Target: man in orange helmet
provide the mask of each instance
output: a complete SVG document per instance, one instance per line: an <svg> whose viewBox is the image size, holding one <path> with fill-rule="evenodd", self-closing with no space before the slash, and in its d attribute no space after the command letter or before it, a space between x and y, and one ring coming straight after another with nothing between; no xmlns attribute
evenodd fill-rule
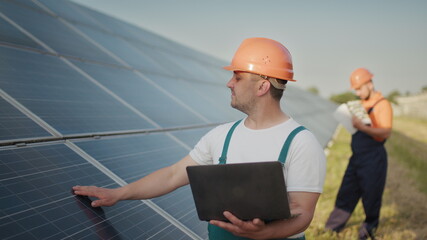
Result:
<svg viewBox="0 0 427 240"><path fill-rule="evenodd" d="M274 221L267 223L257 218L250 221L242 221L228 211L223 214L230 222L210 220L209 225L209 238L213 240L240 239L305 239L304 231L309 225L313 217L315 207L323 186L326 168L325 156L319 143L310 131L304 130L291 134L295 129L302 130L301 125L281 110L280 103L287 81L294 81L291 56L288 50L280 43L270 39L262 38L251 38L243 41L236 53L230 65L223 68L233 72L233 76L227 84L231 91L231 106L248 115L243 120L221 125L215 128L202 137L188 155L173 165L159 170L137 181L123 187L115 189L81 186L73 187L74 193L78 195L93 196L99 199L92 202L93 207L110 206L121 200L130 199L146 199L156 197L170 192L189 183L186 171L187 166L198 165L253 162L262 161L277 161L278 159L284 163L284 175L286 180L292 214L297 216L290 219ZM280 160L279 154L289 136L293 143L286 147L289 153ZM228 152L224 150L227 144ZM230 140L231 133L234 137Z"/></svg>
<svg viewBox="0 0 427 240"><path fill-rule="evenodd" d="M373 75L370 71L364 68L358 68L350 75L351 88L355 90L358 97L360 97L363 106L366 110L372 123L366 126L358 117L353 116L353 125L358 131L352 135L351 149L353 153L351 157L338 193L334 209L327 220L326 228L337 232L341 230L345 225L360 198L361 198L365 212L366 218L359 231L359 239L374 238L374 230L378 228L382 196L386 180L387 164L387 154L384 145L386 139L390 136L392 127L392 111L391 104L383 97L381 93L375 90L372 80Z"/></svg>

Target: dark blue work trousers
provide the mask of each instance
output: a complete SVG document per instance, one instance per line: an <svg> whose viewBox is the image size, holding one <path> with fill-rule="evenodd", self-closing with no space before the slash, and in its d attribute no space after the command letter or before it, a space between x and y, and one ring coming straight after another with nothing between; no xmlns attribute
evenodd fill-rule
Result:
<svg viewBox="0 0 427 240"><path fill-rule="evenodd" d="M351 214L355 208L360 198L362 199L363 206L366 216L365 222L366 230L371 231L378 227L382 197L385 185L387 169L387 154L384 145L385 141L381 142L376 141L368 135L358 130L352 137L351 149L353 153L349 161L336 201L336 207Z"/></svg>

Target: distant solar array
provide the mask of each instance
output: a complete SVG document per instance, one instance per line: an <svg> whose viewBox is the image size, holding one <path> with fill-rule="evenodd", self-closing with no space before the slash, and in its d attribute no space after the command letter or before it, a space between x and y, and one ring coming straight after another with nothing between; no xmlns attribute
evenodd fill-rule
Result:
<svg viewBox="0 0 427 240"><path fill-rule="evenodd" d="M203 134L218 124L241 119L243 115L229 106L230 94L225 85L231 75L221 68L226 63L162 37L69 1L47 0L0 0L0 231L2 239L94 239L207 239L206 223L198 220L189 187L184 187L166 196L144 201L125 201L108 208L91 208L90 199L71 195L71 187L75 185L94 185L108 187L117 187L136 180L155 170L171 164L185 156ZM282 104L287 113L311 130L325 147L338 124L331 118L335 105L326 100L289 85Z"/></svg>

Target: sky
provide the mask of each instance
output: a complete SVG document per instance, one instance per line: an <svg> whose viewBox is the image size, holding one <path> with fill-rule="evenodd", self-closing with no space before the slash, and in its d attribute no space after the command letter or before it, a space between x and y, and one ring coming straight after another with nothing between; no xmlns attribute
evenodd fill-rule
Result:
<svg viewBox="0 0 427 240"><path fill-rule="evenodd" d="M349 79L351 72L357 68L364 67L370 70L374 75L375 88L386 96L393 91L398 91L403 94L415 94L421 92L422 88L427 86L427 0L368 0L354 1L332 0L302 0L298 1L282 0L126 0L72 0L72 1L153 32L214 57L230 62L239 45L244 39L252 37L266 37L281 42L291 52L294 70L295 85L303 89L314 87L318 89L321 96L328 98L333 94L339 94L350 90Z"/></svg>

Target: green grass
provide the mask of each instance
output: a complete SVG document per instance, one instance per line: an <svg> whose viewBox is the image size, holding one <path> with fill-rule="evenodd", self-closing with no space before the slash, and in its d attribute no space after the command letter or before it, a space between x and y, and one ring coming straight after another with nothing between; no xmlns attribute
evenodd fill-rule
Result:
<svg viewBox="0 0 427 240"><path fill-rule="evenodd" d="M396 158L398 162L409 170L408 177L412 178L416 181L418 189L426 194L427 194L427 150L427 144L413 139L398 131L393 131L392 136L387 143L388 154Z"/></svg>
<svg viewBox="0 0 427 240"><path fill-rule="evenodd" d="M410 240L427 239L427 191L426 169L427 153L427 120L400 118L396 118L394 122L394 128L392 136L387 142L386 147L389 155L389 166L386 187L383 197L380 224L376 235L378 239L401 239ZM318 203L313 221L306 233L307 239L326 240L342 239L347 240L357 239L359 227L365 217L360 201L343 231L337 234L324 230L324 225L334 206L336 196L351 153L350 144L351 136L345 129L341 128L338 133L327 158L327 174L323 192Z"/></svg>
<svg viewBox="0 0 427 240"><path fill-rule="evenodd" d="M414 119L402 117L394 118L394 124L395 126L391 137L387 143L387 148L390 155L395 157L399 163L409 169L408 176L414 179L419 190L427 194L427 169L427 120L421 119Z"/></svg>

